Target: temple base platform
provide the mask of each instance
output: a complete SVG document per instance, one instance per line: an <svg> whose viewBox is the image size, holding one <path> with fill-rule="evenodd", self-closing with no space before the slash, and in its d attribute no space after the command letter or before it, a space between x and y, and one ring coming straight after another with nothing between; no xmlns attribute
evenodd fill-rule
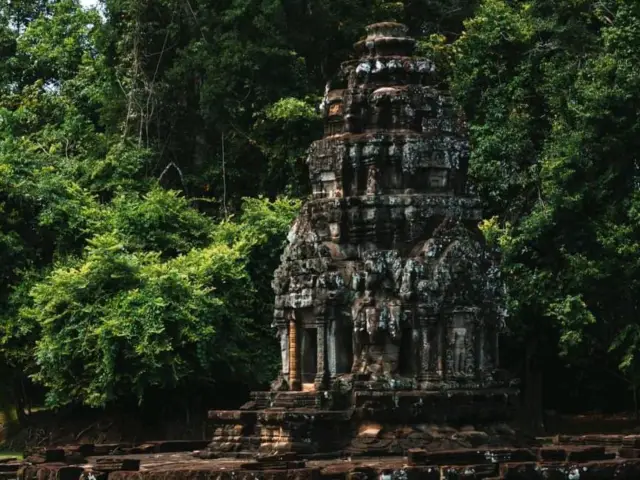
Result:
<svg viewBox="0 0 640 480"><path fill-rule="evenodd" d="M434 391L391 391L357 390L347 395L329 391L305 392L254 392L251 401L238 410L209 412L212 440L207 449L201 453L203 458L230 457L250 458L259 455L294 453L306 458L405 455L412 449L424 449L431 451L485 447L518 447L528 445L528 440L511 427L516 411L517 390L508 388L494 389Z"/></svg>

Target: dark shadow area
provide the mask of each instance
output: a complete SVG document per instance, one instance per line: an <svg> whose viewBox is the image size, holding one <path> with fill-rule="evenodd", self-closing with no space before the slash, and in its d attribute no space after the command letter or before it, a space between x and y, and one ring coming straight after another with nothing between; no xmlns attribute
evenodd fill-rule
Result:
<svg viewBox="0 0 640 480"><path fill-rule="evenodd" d="M317 356L318 352L317 337L317 328L304 328L301 333L300 346L301 372L301 379L303 383L313 383L317 372Z"/></svg>

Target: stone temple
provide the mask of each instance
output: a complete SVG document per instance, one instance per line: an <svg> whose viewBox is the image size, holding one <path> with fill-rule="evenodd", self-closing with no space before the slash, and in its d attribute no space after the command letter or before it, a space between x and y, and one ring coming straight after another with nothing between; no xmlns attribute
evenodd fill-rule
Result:
<svg viewBox="0 0 640 480"><path fill-rule="evenodd" d="M274 277L275 303L274 323L281 346L282 368L270 391L252 393L252 401L235 411L210 411L214 430L209 455L291 452L314 454L338 452L400 454L412 447L446 448L513 443L513 432L505 424L512 418L517 391L499 368L499 335L504 322L499 273L492 253L486 249L478 225L482 215L479 199L470 194L466 179L469 151L464 122L457 116L448 93L439 89L440 79L431 59L412 56L416 41L406 36L407 28L394 22L369 25L366 38L354 44L358 59L343 63L340 71L328 84L323 102L324 136L310 146L308 164L313 194L289 232L288 243Z"/></svg>

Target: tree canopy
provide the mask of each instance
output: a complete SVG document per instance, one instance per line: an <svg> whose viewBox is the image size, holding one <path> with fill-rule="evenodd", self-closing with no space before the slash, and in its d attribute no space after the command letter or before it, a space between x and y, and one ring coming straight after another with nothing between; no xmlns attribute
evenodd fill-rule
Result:
<svg viewBox="0 0 640 480"><path fill-rule="evenodd" d="M556 352L566 356L567 363L589 369L592 380L600 375L623 376L635 392L638 388L637 314L640 271L638 262L640 175L638 158L640 86L640 6L634 1L600 2L513 2L486 0L466 25L466 32L456 43L456 59L452 81L456 95L468 115L474 147L471 172L491 219L485 223L485 233L500 246L510 294L511 326L528 346L529 361L543 362Z"/></svg>

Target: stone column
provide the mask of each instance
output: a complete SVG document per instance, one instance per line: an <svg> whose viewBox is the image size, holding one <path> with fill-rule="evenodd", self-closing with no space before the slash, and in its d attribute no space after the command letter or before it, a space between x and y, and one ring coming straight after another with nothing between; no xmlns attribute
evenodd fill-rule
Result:
<svg viewBox="0 0 640 480"><path fill-rule="evenodd" d="M286 324L282 324L278 326L278 331L280 343L281 355L282 366L281 367L281 373L286 380L289 376L290 361L289 352L290 347L289 342L289 335L288 328Z"/></svg>
<svg viewBox="0 0 640 480"><path fill-rule="evenodd" d="M476 376L478 365L476 351L476 340L475 336L477 332L473 324L470 321L467 325L464 346L464 360L462 373L467 376L473 378Z"/></svg>
<svg viewBox="0 0 640 480"><path fill-rule="evenodd" d="M337 344L338 340L337 323L337 319L333 318L326 327L327 331L326 338L326 354L327 368L330 379L334 379L337 373Z"/></svg>
<svg viewBox="0 0 640 480"><path fill-rule="evenodd" d="M442 331L440 325L438 325L438 319L437 315L430 314L421 321L421 330L423 334L422 339L422 363L421 368L423 373L424 379L433 382L437 382L442 381L443 359L443 346L441 341L442 335Z"/></svg>
<svg viewBox="0 0 640 480"><path fill-rule="evenodd" d="M420 353L419 357L420 361L418 372L418 377L420 381L425 381L429 380L429 373L431 353L430 342L431 341L429 329L428 318L425 316L419 318L420 338L420 343L419 345Z"/></svg>
<svg viewBox="0 0 640 480"><path fill-rule="evenodd" d="M439 378L444 379L445 370L445 366L447 362L447 354L448 350L446 345L445 338L447 331L447 319L440 317L437 325L436 332L437 338L436 342L437 346L436 361L436 372Z"/></svg>
<svg viewBox="0 0 640 480"><path fill-rule="evenodd" d="M480 382L484 380L486 368L486 335L484 325L481 319L477 319L475 323L476 360L476 374Z"/></svg>
<svg viewBox="0 0 640 480"><path fill-rule="evenodd" d="M417 382L422 380L422 337L423 333L419 325L413 324L411 330L404 330L405 334L411 334L411 371L406 373L410 373L416 378ZM403 356L404 354L401 350L399 355Z"/></svg>
<svg viewBox="0 0 640 480"><path fill-rule="evenodd" d="M497 331L493 333L494 339L494 346L493 351L492 366L494 369L498 369L500 365L499 354L499 331Z"/></svg>
<svg viewBox="0 0 640 480"><path fill-rule="evenodd" d="M314 383L317 390L319 390L325 387L327 367L326 356L326 330L327 326L323 318L316 318L317 342L317 370Z"/></svg>
<svg viewBox="0 0 640 480"><path fill-rule="evenodd" d="M300 390L301 384L299 366L298 337L297 339L297 325L294 314L292 314L289 320L289 386L292 391Z"/></svg>

